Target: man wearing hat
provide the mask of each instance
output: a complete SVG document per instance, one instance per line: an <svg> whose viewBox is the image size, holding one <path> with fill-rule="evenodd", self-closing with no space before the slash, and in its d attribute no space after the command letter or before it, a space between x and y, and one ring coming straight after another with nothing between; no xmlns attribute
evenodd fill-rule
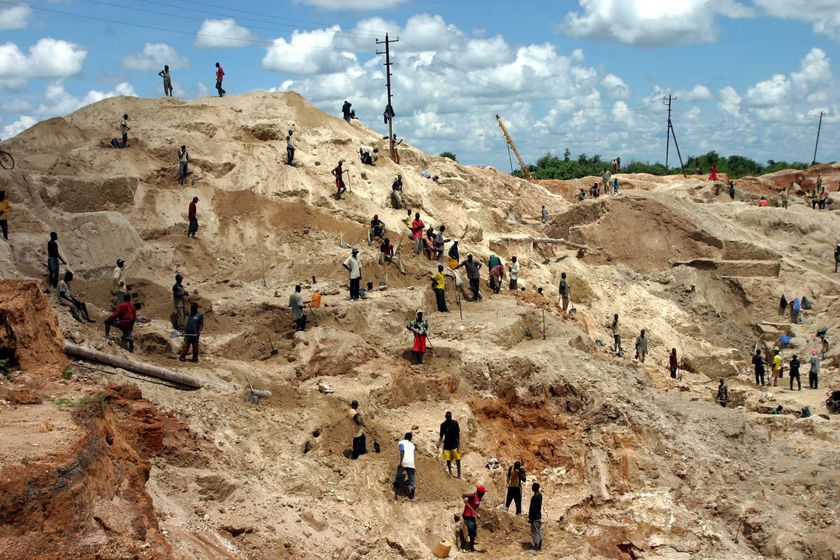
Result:
<svg viewBox="0 0 840 560"><path fill-rule="evenodd" d="M125 275L124 262L122 259L117 259L115 267L112 274L112 281L111 294L114 298L112 309L116 309L123 301L123 297L127 292L126 279Z"/></svg>
<svg viewBox="0 0 840 560"><path fill-rule="evenodd" d="M361 265L358 257L359 249L353 247L351 256L346 259L342 264L343 267L349 271L349 282L350 300L354 301L360 298Z"/></svg>
<svg viewBox="0 0 840 560"><path fill-rule="evenodd" d="M474 494L463 494L462 496L465 506L463 512L464 523L467 528L469 539L469 543L465 546L462 545L462 550L475 552L475 541L477 534L477 529L476 518L478 515L477 511L483 497L487 493L487 489L482 485L478 485Z"/></svg>
<svg viewBox="0 0 840 560"><path fill-rule="evenodd" d="M423 365L423 358L426 351L428 328L428 323L424 318L422 310L418 310L415 320L407 325L407 329L414 333L414 341L412 351L414 354L418 365Z"/></svg>
<svg viewBox="0 0 840 560"><path fill-rule="evenodd" d="M188 231L188 237L192 237L194 238L199 226L197 218L197 206L196 206L199 201L199 197L193 197L193 198L188 207L188 218L189 222Z"/></svg>

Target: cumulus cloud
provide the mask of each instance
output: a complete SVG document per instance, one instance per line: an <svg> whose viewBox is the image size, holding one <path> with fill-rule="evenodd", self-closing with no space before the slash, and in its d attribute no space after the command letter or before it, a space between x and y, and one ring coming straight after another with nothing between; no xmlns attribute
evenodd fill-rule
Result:
<svg viewBox="0 0 840 560"><path fill-rule="evenodd" d="M26 115L22 115L15 121L7 125L3 128L2 135L2 139L8 139L17 135L29 128L38 122L35 118Z"/></svg>
<svg viewBox="0 0 840 560"><path fill-rule="evenodd" d="M233 48L251 46L256 39L254 35L246 28L238 25L235 19L231 18L223 19L208 19L204 20L197 33L195 45L200 48Z"/></svg>
<svg viewBox="0 0 840 560"><path fill-rule="evenodd" d="M840 40L840 13L836 0L753 0L756 5L769 15L776 17L813 23L814 32L828 36L836 40Z"/></svg>
<svg viewBox="0 0 840 560"><path fill-rule="evenodd" d="M97 102L110 97L123 96L136 96L136 92L131 84L127 82L118 83L111 91L90 90L82 97L74 96L65 89L63 82L59 80L51 83L45 89L44 98L45 102L36 108L35 113L44 118L68 114L86 105Z"/></svg>
<svg viewBox="0 0 840 560"><path fill-rule="evenodd" d="M622 99L628 97L630 93L630 89L621 78L613 74L607 74L601 82L601 84L609 98Z"/></svg>
<svg viewBox="0 0 840 560"><path fill-rule="evenodd" d="M32 12L28 5L23 4L8 7L0 8L0 30L25 29Z"/></svg>
<svg viewBox="0 0 840 560"><path fill-rule="evenodd" d="M319 8L331 10L363 11L368 10L380 10L393 8L407 2L407 0L295 0L299 3Z"/></svg>
<svg viewBox="0 0 840 560"><path fill-rule="evenodd" d="M338 51L331 49L340 30L338 25L325 29L302 32L295 31L289 40L282 38L275 39L267 51L262 61L262 65L264 69L295 74L309 75L339 72L356 64L356 57L353 53L345 51Z"/></svg>
<svg viewBox="0 0 840 560"><path fill-rule="evenodd" d="M799 72L793 72L791 75L792 82L797 86L802 87L814 86L825 82L831 78L831 72L829 59L824 51L818 48L813 48L801 61Z"/></svg>
<svg viewBox="0 0 840 560"><path fill-rule="evenodd" d="M559 30L568 35L620 42L627 44L646 46L710 42L715 40L717 35L715 20L718 15L732 18L752 16L753 10L733 0L579 0L581 10L567 14Z"/></svg>
<svg viewBox="0 0 840 560"><path fill-rule="evenodd" d="M787 101L787 97L790 91L790 83L785 75L781 74L775 74L771 79L759 82L747 90L746 99L750 105L758 107L765 107L782 104Z"/></svg>
<svg viewBox="0 0 840 560"><path fill-rule="evenodd" d="M176 52L174 48L164 43L145 43L142 53L135 53L125 56L123 60L123 67L130 70L158 70L162 69L164 65L168 65L171 69L180 69L189 67L189 60L185 57Z"/></svg>
<svg viewBox="0 0 840 560"><path fill-rule="evenodd" d="M688 101L696 101L709 100L713 98L713 96L709 88L703 85L695 85L691 90L685 91L678 91L676 95L681 99Z"/></svg>
<svg viewBox="0 0 840 560"><path fill-rule="evenodd" d="M87 54L86 50L78 45L61 40L50 38L42 38L29 48L28 54L23 53L17 45L10 42L0 45L0 79L15 80L20 80L28 78L62 78L72 76L80 71Z"/></svg>
<svg viewBox="0 0 840 560"><path fill-rule="evenodd" d="M736 117L740 116L742 98L732 86L726 86L719 91L720 100L718 106L723 112Z"/></svg>

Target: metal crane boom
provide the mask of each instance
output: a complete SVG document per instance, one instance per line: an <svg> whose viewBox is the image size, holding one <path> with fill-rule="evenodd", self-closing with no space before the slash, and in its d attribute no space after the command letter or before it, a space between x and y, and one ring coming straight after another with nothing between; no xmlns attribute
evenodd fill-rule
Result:
<svg viewBox="0 0 840 560"><path fill-rule="evenodd" d="M513 151L517 158L524 176L529 181L534 179L520 154L499 115L496 113L496 117L498 124L504 135L508 144Z"/></svg>

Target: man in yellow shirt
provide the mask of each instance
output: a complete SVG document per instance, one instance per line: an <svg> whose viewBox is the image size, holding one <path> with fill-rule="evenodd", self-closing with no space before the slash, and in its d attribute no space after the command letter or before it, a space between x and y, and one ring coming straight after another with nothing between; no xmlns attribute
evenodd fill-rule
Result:
<svg viewBox="0 0 840 560"><path fill-rule="evenodd" d="M438 264L436 273L432 275L432 286L436 296L437 310L440 312L449 312L445 298L445 280L444 267L442 264Z"/></svg>
<svg viewBox="0 0 840 560"><path fill-rule="evenodd" d="M778 380L781 374L782 368L782 360L779 349L777 347L774 351L774 355L772 359L772 386L778 386Z"/></svg>
<svg viewBox="0 0 840 560"><path fill-rule="evenodd" d="M0 227L4 239L8 240L8 221L12 207L8 200L6 200L6 191L0 191Z"/></svg>

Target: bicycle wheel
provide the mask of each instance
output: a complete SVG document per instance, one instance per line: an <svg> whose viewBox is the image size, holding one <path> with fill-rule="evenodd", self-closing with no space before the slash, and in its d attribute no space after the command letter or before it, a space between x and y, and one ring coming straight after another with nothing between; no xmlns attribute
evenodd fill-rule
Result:
<svg viewBox="0 0 840 560"><path fill-rule="evenodd" d="M13 170L15 166L15 162L14 159L10 153L0 150L0 167L1 167L7 170Z"/></svg>

